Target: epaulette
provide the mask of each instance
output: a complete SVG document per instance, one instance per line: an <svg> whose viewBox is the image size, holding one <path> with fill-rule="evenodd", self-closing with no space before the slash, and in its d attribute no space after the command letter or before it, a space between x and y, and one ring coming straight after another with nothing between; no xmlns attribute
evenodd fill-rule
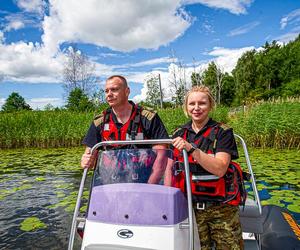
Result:
<svg viewBox="0 0 300 250"><path fill-rule="evenodd" d="M141 115L149 120L152 120L156 113L154 110L152 110L149 108L148 107L146 108L143 107L142 110Z"/></svg>
<svg viewBox="0 0 300 250"><path fill-rule="evenodd" d="M104 114L102 113L100 114L99 114L95 116L93 121L95 126L98 127L102 122L103 124L104 118Z"/></svg>
<svg viewBox="0 0 300 250"><path fill-rule="evenodd" d="M184 132L184 129L181 127L176 128L173 132L172 135L172 136L176 135L179 136L183 136Z"/></svg>
<svg viewBox="0 0 300 250"><path fill-rule="evenodd" d="M227 125L228 124L223 123L221 123L219 124L222 129L225 130L231 129L232 128Z"/></svg>

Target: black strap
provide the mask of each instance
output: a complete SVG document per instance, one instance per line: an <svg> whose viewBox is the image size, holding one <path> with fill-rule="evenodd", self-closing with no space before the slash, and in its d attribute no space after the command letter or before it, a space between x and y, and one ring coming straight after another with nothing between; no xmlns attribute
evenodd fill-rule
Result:
<svg viewBox="0 0 300 250"><path fill-rule="evenodd" d="M131 139L131 140L135 140L136 136L137 135L139 126L141 122L141 110L142 108L138 105L137 104L134 108L136 109L136 112L134 117L130 122L130 124L128 128L127 133L130 135Z"/></svg>

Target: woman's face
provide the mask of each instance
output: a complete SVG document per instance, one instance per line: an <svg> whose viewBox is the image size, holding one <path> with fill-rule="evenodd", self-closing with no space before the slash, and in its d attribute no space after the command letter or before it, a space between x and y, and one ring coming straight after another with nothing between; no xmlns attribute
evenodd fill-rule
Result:
<svg viewBox="0 0 300 250"><path fill-rule="evenodd" d="M187 104L187 108L188 114L194 122L202 122L207 118L209 113L211 109L211 105L208 97L206 93L200 92L192 92L188 97Z"/></svg>

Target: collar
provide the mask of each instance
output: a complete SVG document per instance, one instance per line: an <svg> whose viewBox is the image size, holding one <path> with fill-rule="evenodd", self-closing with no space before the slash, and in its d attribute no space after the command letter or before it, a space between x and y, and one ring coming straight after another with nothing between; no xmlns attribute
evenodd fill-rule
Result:
<svg viewBox="0 0 300 250"><path fill-rule="evenodd" d="M116 125L123 125L123 123L120 123L117 119L116 115L111 108L112 119L113 121ZM132 108L130 116L130 118L133 112L134 112L135 104L134 102L129 100L128 103L132 105Z"/></svg>
<svg viewBox="0 0 300 250"><path fill-rule="evenodd" d="M203 127L197 134L201 134L205 131L210 127L213 127L218 124L218 123L211 118L210 117L208 121ZM187 129L188 131L194 133L195 135L195 132L192 127L192 122L190 119L190 121L182 126L183 129Z"/></svg>

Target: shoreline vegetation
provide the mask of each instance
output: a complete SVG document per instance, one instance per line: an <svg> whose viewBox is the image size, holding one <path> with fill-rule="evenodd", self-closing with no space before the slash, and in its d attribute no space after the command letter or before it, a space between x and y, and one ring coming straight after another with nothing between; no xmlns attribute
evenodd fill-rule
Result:
<svg viewBox="0 0 300 250"><path fill-rule="evenodd" d="M291 99L279 99L271 101L259 103L233 110L228 107L218 107L212 113L212 118L227 124L232 127L235 133L241 135L245 140L248 146L266 148L266 147L281 148L300 148L300 98L293 98ZM83 113L66 111L23 111L12 113L0 112L0 149L17 148L31 148L38 147L43 148L80 146L83 138L96 112ZM181 107L175 108L158 109L158 113L163 121L167 129L170 135L178 125L185 123L188 119L184 115ZM99 114L101 110L97 112Z"/></svg>

